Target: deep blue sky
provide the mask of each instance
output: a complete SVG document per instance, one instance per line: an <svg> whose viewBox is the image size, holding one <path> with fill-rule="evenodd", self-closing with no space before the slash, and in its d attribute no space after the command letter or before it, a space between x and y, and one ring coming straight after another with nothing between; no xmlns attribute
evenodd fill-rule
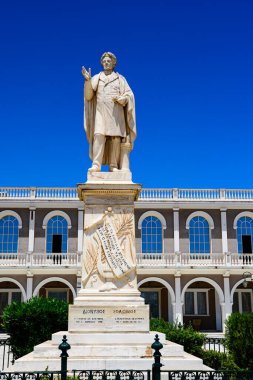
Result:
<svg viewBox="0 0 253 380"><path fill-rule="evenodd" d="M138 137L130 159L134 180L146 187L229 187L252 188L253 101L253 0L155 0L104 1L88 0L2 0L0 14L0 138L1 144L0 181L2 186L75 186L76 182L85 182L87 170L90 166L87 143L83 128L83 79L80 66L91 67L93 75L100 70L100 56L105 51L113 51L118 59L117 70L126 77L136 96L137 127Z"/></svg>

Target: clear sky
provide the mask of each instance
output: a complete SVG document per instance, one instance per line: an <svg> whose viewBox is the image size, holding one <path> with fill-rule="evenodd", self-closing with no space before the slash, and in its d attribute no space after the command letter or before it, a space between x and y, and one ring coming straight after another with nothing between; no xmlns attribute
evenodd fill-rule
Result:
<svg viewBox="0 0 253 380"><path fill-rule="evenodd" d="M86 173L91 164L88 155L88 146L83 127L83 79L80 66L91 67L93 75L100 71L100 56L105 50L114 52L118 60L117 71L125 76L135 94L137 119L137 140L131 156L131 166L134 181L140 183L145 187L212 187L252 188L253 103L253 0L126 0L122 1L78 0L2 0L0 12L0 138L1 143L0 186L74 186L78 183L86 181Z"/></svg>

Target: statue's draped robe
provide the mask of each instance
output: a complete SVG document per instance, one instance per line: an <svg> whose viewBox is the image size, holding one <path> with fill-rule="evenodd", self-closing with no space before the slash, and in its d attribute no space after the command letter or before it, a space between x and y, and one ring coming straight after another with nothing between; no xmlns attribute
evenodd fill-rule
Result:
<svg viewBox="0 0 253 380"><path fill-rule="evenodd" d="M93 98L89 101L85 100L85 105L84 126L90 146L89 154L92 161L93 159L93 142L94 134L98 133L107 136L118 136L123 138L128 136L132 145L136 137L136 131L135 108L134 96L125 78L114 71L107 79L103 71L91 78L91 83L94 94ZM106 142L103 160L102 164L110 164L109 159L110 140L107 140ZM112 100L113 96L123 96L127 98L127 103L123 106Z"/></svg>

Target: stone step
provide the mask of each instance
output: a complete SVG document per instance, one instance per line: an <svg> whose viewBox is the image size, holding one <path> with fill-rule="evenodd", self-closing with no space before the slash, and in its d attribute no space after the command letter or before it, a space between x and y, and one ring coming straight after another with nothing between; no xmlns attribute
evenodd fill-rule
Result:
<svg viewBox="0 0 253 380"><path fill-rule="evenodd" d="M156 333L157 335L158 333L161 344L165 343L169 345L176 345L176 343L170 342L166 340L165 334L158 332L153 331L151 332L140 332L142 333L135 332L129 333L109 332L105 333L87 332L73 332L62 331L52 334L52 343L58 346L62 340L64 334L67 336L68 342L70 345L73 344L96 345L97 344L113 344L117 345L120 343L121 345L138 344L142 344L151 346L154 341Z"/></svg>
<svg viewBox="0 0 253 380"><path fill-rule="evenodd" d="M138 345L126 346L128 345L117 345L72 345L69 351L69 357L76 357L83 356L84 360L91 357L95 358L99 357L112 358L118 358L123 357L128 358L132 358L153 357L153 351L150 346ZM55 357L55 358L59 357L60 352L57 347L49 344L51 342L47 342L37 345L34 349L34 357L38 358L43 357ZM184 356L184 352L182 346L178 345L173 346L165 345L161 352L164 357Z"/></svg>
<svg viewBox="0 0 253 380"><path fill-rule="evenodd" d="M109 359L101 358L91 359L82 356L74 358L68 358L68 370L71 371L75 369L78 370L101 370L108 369L114 370L118 369L123 370L151 370L154 361L153 358L107 358ZM47 367L49 371L56 371L60 370L60 358L34 358L33 352L19 359L18 359L12 369L13 370L21 372L30 371L44 371ZM184 356L166 357L162 357L163 370L203 370L203 365L202 360L184 352Z"/></svg>

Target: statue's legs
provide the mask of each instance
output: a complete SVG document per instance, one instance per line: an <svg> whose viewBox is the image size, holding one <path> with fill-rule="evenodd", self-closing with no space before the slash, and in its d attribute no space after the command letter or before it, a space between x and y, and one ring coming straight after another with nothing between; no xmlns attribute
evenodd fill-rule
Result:
<svg viewBox="0 0 253 380"><path fill-rule="evenodd" d="M94 136L93 147L93 161L92 166L89 170L89 171L98 172L101 170L101 166L102 164L105 147L106 139L110 140L106 143L108 144L109 142L109 170L111 171L115 171L119 170L120 155L121 141L121 137L119 136L107 136L107 137L101 134L95 134Z"/></svg>
<svg viewBox="0 0 253 380"><path fill-rule="evenodd" d="M105 146L106 136L105 136L101 134L96 134L94 135L93 148L93 158L92 169L91 167L90 171L100 171L101 169L102 162L104 151Z"/></svg>
<svg viewBox="0 0 253 380"><path fill-rule="evenodd" d="M117 136L113 137L111 137L110 146L110 151L109 166L109 170L111 171L115 171L119 169L120 156L121 138L122 137Z"/></svg>

